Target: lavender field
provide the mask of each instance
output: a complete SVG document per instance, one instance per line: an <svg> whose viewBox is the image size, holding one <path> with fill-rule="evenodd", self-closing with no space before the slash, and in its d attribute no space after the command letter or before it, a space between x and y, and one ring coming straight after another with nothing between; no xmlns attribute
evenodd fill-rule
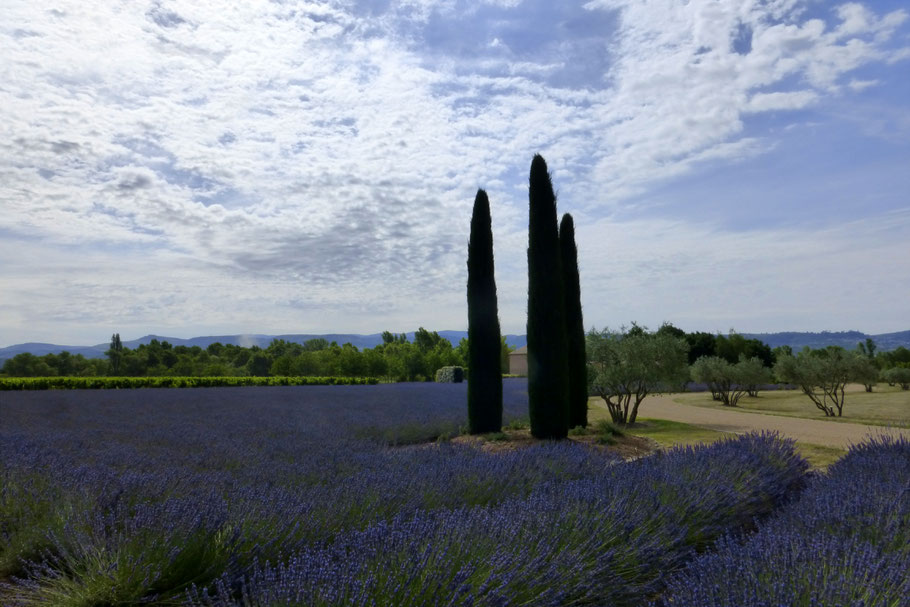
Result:
<svg viewBox="0 0 910 607"><path fill-rule="evenodd" d="M58 391L2 393L0 400L0 604L69 606L158 605L218 606L335 605L694 605L904 605L910 537L910 444L878 442L854 450L826 476L810 477L791 443L769 436L747 436L698 449L681 449L626 464L605 451L570 442L550 443L492 454L445 440L465 427L465 384L388 384L372 386L336 386ZM526 382L518 379L504 381L504 408L507 422L527 415ZM735 571L751 580L740 595L709 592ZM796 567L791 580L764 573L793 563L813 560L820 568ZM825 602L824 587L832 587L836 602ZM830 544L834 562L823 568Z"/></svg>

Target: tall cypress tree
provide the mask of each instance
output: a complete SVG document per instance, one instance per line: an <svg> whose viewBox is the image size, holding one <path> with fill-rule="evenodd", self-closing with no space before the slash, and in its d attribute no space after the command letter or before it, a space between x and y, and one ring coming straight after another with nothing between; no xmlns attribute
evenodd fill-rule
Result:
<svg viewBox="0 0 910 607"><path fill-rule="evenodd" d="M569 426L573 428L577 426L587 427L587 378L585 336L580 295L580 284L577 260L574 223L572 216L567 213L562 216L559 231L559 242L563 273L563 281L565 301L568 373L569 387Z"/></svg>
<svg viewBox="0 0 910 607"><path fill-rule="evenodd" d="M473 434L501 431L502 423L502 392L501 343L494 269L493 242L488 196L484 190L479 189L475 198L468 251L468 278L467 289L468 311L468 407L469 431Z"/></svg>
<svg viewBox="0 0 910 607"><path fill-rule="evenodd" d="M565 308L557 222L556 199L545 160L538 153L532 160L529 185L529 244L528 253L529 285L527 333L529 410L532 435L538 438L558 439L567 437L569 425L568 396L568 377Z"/></svg>

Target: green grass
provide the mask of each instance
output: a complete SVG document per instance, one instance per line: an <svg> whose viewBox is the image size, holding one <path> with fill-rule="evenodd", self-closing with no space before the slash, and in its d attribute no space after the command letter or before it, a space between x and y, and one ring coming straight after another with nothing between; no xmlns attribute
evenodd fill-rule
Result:
<svg viewBox="0 0 910 607"><path fill-rule="evenodd" d="M796 450L809 462L812 469L824 469L841 458L847 451L839 448L800 442L796 442Z"/></svg>
<svg viewBox="0 0 910 607"><path fill-rule="evenodd" d="M680 422L649 418L640 418L636 424L624 427L623 431L630 435L648 438L654 441L662 448L707 444L712 443L730 434ZM847 452L843 449L800 442L796 442L797 450L810 464L813 469L823 469L836 461ZM609 413L601 406L590 406L589 411L590 427L595 427L603 421L609 421ZM693 393L683 396L695 396Z"/></svg>
<svg viewBox="0 0 910 607"><path fill-rule="evenodd" d="M628 434L650 438L656 442L662 447L684 446L706 444L714 442L730 434L679 422L647 418L625 429ZM796 449L810 464L812 469L823 469L836 461L847 452L843 449L800 442L796 442Z"/></svg>
<svg viewBox="0 0 910 607"><path fill-rule="evenodd" d="M674 398L676 402L697 406L731 411L740 410L773 415L885 426L910 428L910 391L904 391L880 382L871 393L865 392L863 386L856 384L848 385L842 417L826 417L805 394L798 390L763 391L756 398L744 396L735 408L725 407L718 402L711 399L710 393L706 392L677 394Z"/></svg>
<svg viewBox="0 0 910 607"><path fill-rule="evenodd" d="M684 423L659 419L645 418L640 420L635 424L626 427L625 431L629 434L649 438L655 441L662 447L683 446L712 443L730 434Z"/></svg>

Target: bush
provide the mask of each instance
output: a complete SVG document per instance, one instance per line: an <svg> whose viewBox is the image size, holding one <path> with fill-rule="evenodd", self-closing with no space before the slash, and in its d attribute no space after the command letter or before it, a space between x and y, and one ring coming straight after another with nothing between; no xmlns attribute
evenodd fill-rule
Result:
<svg viewBox="0 0 910 607"><path fill-rule="evenodd" d="M240 580L225 574L210 592L191 592L192 605L225 607L239 605L250 607L299 604L299 597L306 597L306 605L325 606L341 604L417 606L431 604L460 605L641 605L663 586L664 573L676 569L723 532L750 524L756 516L764 515L801 486L806 464L793 452L793 443L770 436L751 435L696 449L676 449L659 456L606 468L601 473L571 482L552 481L540 484L529 493L484 506L403 512L391 521L341 533L331 543L310 546L281 563L257 565Z"/></svg>
<svg viewBox="0 0 910 607"><path fill-rule="evenodd" d="M902 390L906 390L910 389L910 368L896 367L895 367L882 371L881 376L889 385L899 384Z"/></svg>
<svg viewBox="0 0 910 607"><path fill-rule="evenodd" d="M436 371L435 380L438 383L461 383L464 379L464 369L459 366L445 366Z"/></svg>
<svg viewBox="0 0 910 607"><path fill-rule="evenodd" d="M771 605L845 605L871 607L905 605L910 592L910 501L907 497L907 480L910 476L910 442L905 438L878 438L852 448L846 456L831 466L827 475L816 478L801 497L768 522L754 535L745 540L730 535L720 541L716 551L700 557L669 583L669 590L658 604L664 606L686 605L692 607L730 605L745 607L763 607Z"/></svg>
<svg viewBox="0 0 910 607"><path fill-rule="evenodd" d="M344 385L373 385L379 383L377 378L345 377L267 377L245 376L195 377L47 377L25 378L0 378L0 390L98 389L169 388L217 387L262 386Z"/></svg>

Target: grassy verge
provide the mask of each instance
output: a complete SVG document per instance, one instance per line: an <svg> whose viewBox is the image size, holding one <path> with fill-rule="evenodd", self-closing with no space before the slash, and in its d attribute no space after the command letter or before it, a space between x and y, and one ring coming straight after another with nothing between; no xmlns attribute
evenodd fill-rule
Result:
<svg viewBox="0 0 910 607"><path fill-rule="evenodd" d="M664 448L712 443L730 434L679 422L656 419L643 419L625 430L630 435L650 438ZM796 442L796 449L810 464L813 469L823 469L836 461L846 454L846 450L801 442Z"/></svg>
<svg viewBox="0 0 910 607"><path fill-rule="evenodd" d="M623 429L628 435L646 438L652 440L662 448L708 444L715 442L731 434L676 421L648 418L641 418L637 423ZM800 455L808 461L813 469L824 469L839 459L847 452L843 449L800 442L796 442L796 448ZM601 420L609 420L609 415L603 407L593 405L589 410L589 419L594 425ZM691 394L683 396L696 396Z"/></svg>
<svg viewBox="0 0 910 607"><path fill-rule="evenodd" d="M662 447L684 446L706 444L712 443L731 434L674 421L645 418L632 425L625 428L627 433L652 439Z"/></svg>
<svg viewBox="0 0 910 607"><path fill-rule="evenodd" d="M712 399L710 393L706 392L677 394L674 398L675 402L702 407L729 410L741 410L757 413L841 422L910 428L910 391L903 391L898 387L885 384L878 384L872 393L866 393L862 385L852 384L847 386L847 390L842 417L826 417L800 390L763 391L756 397L743 396L736 408L725 407Z"/></svg>

